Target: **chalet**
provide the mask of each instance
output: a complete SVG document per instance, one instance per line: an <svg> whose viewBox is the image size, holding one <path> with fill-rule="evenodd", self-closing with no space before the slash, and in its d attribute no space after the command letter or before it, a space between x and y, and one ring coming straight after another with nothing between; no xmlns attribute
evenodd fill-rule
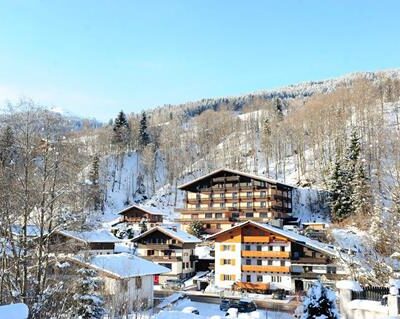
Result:
<svg viewBox="0 0 400 319"><path fill-rule="evenodd" d="M126 315L136 311L147 309L153 306L154 277L169 271L169 269L133 255L126 253L107 255L97 255L86 258L79 256L70 257L65 260L76 266L88 268L96 270L98 275L102 279L102 284L98 287L108 309L111 309L110 317ZM60 271L72 271L64 268Z"/></svg>
<svg viewBox="0 0 400 319"><path fill-rule="evenodd" d="M54 250L61 251L65 253L84 253L96 255L109 254L113 254L116 242L117 243L121 241L113 236L109 231L105 230L83 231L78 231L58 230L51 236L51 240Z"/></svg>
<svg viewBox="0 0 400 319"><path fill-rule="evenodd" d="M346 271L335 263L335 259L338 257L336 251L331 247L291 231L287 231L267 224L263 224L252 221L248 221L213 235L208 239L215 240L215 285L222 288L252 291L268 291L278 289L284 289L288 291L306 290L313 281L320 279L329 285L333 285L337 279L341 279L346 275Z"/></svg>
<svg viewBox="0 0 400 319"><path fill-rule="evenodd" d="M167 267L170 271L157 278L156 276L156 283L162 283L169 279L181 279L189 277L195 273L195 259L194 251L196 244L201 242L199 239L181 230L178 230L176 226L157 226L136 237L132 240L137 248L139 256L152 261L162 266Z"/></svg>
<svg viewBox="0 0 400 319"><path fill-rule="evenodd" d="M131 224L138 224L144 220L149 228L151 228L156 226L162 224L163 220L163 214L155 212L141 206L137 205L133 205L124 209L118 213L121 217L120 222Z"/></svg>
<svg viewBox="0 0 400 319"><path fill-rule="evenodd" d="M185 197L184 208L179 209L180 215L179 221L186 230L193 220L197 220L203 223L206 232L211 234L230 228L239 222L250 220L261 222L268 222L275 219L283 219L289 217L292 211L292 194L293 186L287 185L271 179L224 168L218 170L180 186L179 189L186 192Z"/></svg>

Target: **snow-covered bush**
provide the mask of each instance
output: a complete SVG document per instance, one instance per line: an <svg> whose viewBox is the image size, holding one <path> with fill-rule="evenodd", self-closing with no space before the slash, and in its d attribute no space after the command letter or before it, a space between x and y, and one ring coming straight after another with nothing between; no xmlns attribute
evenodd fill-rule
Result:
<svg viewBox="0 0 400 319"><path fill-rule="evenodd" d="M303 314L301 319L340 319L337 309L336 304L336 296L334 292L330 289L322 285L322 283L318 281L308 290L307 295L303 303Z"/></svg>

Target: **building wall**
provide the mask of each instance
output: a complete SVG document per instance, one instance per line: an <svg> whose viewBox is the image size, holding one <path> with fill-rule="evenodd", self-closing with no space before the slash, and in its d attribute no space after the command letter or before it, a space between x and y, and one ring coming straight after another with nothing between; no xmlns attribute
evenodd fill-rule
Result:
<svg viewBox="0 0 400 319"><path fill-rule="evenodd" d="M222 243L215 243L215 285L222 288L231 288L235 281L240 281L241 277L241 245L240 241L229 241ZM226 260L231 261L225 265Z"/></svg>

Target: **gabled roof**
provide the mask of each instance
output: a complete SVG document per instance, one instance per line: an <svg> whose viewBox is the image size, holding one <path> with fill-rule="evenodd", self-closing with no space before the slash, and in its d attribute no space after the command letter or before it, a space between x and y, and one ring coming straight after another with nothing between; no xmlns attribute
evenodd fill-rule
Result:
<svg viewBox="0 0 400 319"><path fill-rule="evenodd" d="M117 213L121 215L122 215L128 211L132 209L137 209L144 212L145 213L152 215L164 215L164 214L157 212L150 211L150 210L141 206L135 204L130 206L126 208Z"/></svg>
<svg viewBox="0 0 400 319"><path fill-rule="evenodd" d="M260 228L272 233L282 236L289 239L291 241L299 244L313 249L332 256L337 256L337 252L333 249L329 247L329 245L316 241L307 237L296 233L292 231L288 231L283 229L266 224L259 223L252 221L246 221L230 228L231 229L224 230L210 236L208 239L213 239L222 234L230 231L234 229L242 227L246 225L253 225Z"/></svg>
<svg viewBox="0 0 400 319"><path fill-rule="evenodd" d="M294 186L288 184L282 183L276 180L251 174L246 173L226 168L222 168L217 170L216 170L206 175L200 177L178 187L180 189L184 189L204 179L206 179L214 175L218 174L222 172L225 172L246 177L257 180L262 181L269 182L267 183L281 185L287 187L294 188Z"/></svg>
<svg viewBox="0 0 400 319"><path fill-rule="evenodd" d="M26 229L27 235L27 237L39 237L40 235L40 229L38 226L34 225L27 225ZM15 224L11 226L11 230L12 234L18 236L22 236L23 234L23 227L20 225ZM44 235L47 235L49 231L45 230L44 230Z"/></svg>
<svg viewBox="0 0 400 319"><path fill-rule="evenodd" d="M150 275L156 275L170 272L170 269L159 265L152 262L128 253L119 253L121 254L99 255L93 256L86 259L82 256L68 257L73 262L77 262L93 269L101 271L122 279Z"/></svg>
<svg viewBox="0 0 400 319"><path fill-rule="evenodd" d="M106 230L81 231L83 232L77 231L60 230L58 233L67 237L71 238L87 243L116 243L121 241L114 236L108 231Z"/></svg>
<svg viewBox="0 0 400 319"><path fill-rule="evenodd" d="M171 237L177 240L182 243L199 243L202 241L196 237L176 228L177 227L165 226L157 226L150 229L136 237L131 240L133 241L137 241L137 240L146 236L156 231L160 231L166 235Z"/></svg>

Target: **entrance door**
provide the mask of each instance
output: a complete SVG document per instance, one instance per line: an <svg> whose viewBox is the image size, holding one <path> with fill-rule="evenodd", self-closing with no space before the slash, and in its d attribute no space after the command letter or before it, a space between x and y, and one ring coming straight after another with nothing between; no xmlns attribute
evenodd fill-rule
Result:
<svg viewBox="0 0 400 319"><path fill-rule="evenodd" d="M304 289L304 285L302 280L295 280L295 290L296 292L301 291L305 290Z"/></svg>

